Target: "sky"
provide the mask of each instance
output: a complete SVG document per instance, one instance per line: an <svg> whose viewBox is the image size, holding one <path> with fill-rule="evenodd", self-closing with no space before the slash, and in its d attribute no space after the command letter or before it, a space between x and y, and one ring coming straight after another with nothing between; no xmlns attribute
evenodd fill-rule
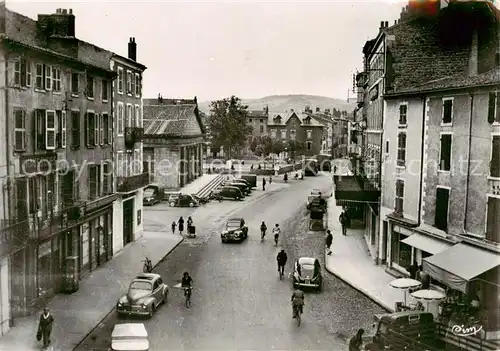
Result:
<svg viewBox="0 0 500 351"><path fill-rule="evenodd" d="M269 1L190 1L64 1L6 0L7 8L35 19L40 14L55 13L57 8L73 9L76 19L76 34L78 38L127 57L129 37L136 37L138 61L148 67L144 75L144 97L156 97L160 92L164 98L192 98L196 95L199 101L212 100L235 95L242 98L260 98L268 95L295 94L321 95L345 100L352 85L352 73L362 68L362 48L365 42L377 35L381 20L394 23L406 2L362 0L348 2L339 0L317 2Z"/></svg>

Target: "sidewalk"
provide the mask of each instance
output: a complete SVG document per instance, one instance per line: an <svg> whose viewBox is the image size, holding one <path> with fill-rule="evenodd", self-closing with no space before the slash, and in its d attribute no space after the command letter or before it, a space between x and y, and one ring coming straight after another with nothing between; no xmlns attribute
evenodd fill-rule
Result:
<svg viewBox="0 0 500 351"><path fill-rule="evenodd" d="M332 251L332 255L325 255L325 266L326 270L333 274L389 311L394 312L395 301L403 301L404 297L404 291L389 287L389 282L396 279L384 271L384 266L376 266L371 257L364 236L364 229L347 229L347 236L343 236L341 226L338 220L342 208L336 205L335 197L333 196L328 199L327 227L332 231L333 236ZM349 160L337 160L337 175L349 175Z"/></svg>
<svg viewBox="0 0 500 351"><path fill-rule="evenodd" d="M54 351L70 351L106 316L116 303L117 300L126 289L133 277L142 270L144 257L149 257L154 266L181 242L183 238L168 231L157 232L145 231L143 236L136 241L128 245L105 264L83 278L78 291L70 295L58 294L48 303L48 307L53 315L55 320L51 338ZM40 312L35 315L15 320L15 324L11 331L0 339L0 351L31 351L40 350L41 344L36 342L36 333ZM165 221L171 224L172 219Z"/></svg>

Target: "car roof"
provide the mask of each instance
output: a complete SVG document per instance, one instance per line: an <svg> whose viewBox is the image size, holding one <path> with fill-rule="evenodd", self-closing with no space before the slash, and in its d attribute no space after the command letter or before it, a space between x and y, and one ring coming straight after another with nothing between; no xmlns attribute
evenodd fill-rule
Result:
<svg viewBox="0 0 500 351"><path fill-rule="evenodd" d="M148 336L147 331L143 323L125 323L121 324L116 324L113 329L111 337L113 338L128 336L141 337L146 337Z"/></svg>
<svg viewBox="0 0 500 351"><path fill-rule="evenodd" d="M134 280L145 281L153 281L162 277L158 274L154 273L140 273L140 274L136 276Z"/></svg>
<svg viewBox="0 0 500 351"><path fill-rule="evenodd" d="M227 222L238 221L240 221L244 218L231 218L227 220Z"/></svg>
<svg viewBox="0 0 500 351"><path fill-rule="evenodd" d="M307 264L314 265L316 259L315 258L307 257L302 257L300 258L299 259L299 263L300 265Z"/></svg>

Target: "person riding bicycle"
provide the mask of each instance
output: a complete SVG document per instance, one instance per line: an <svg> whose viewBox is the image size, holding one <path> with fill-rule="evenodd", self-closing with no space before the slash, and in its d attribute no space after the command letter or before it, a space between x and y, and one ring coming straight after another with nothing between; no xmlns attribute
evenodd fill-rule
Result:
<svg viewBox="0 0 500 351"><path fill-rule="evenodd" d="M275 241L277 241L281 232L279 225L280 224L275 224L275 226L272 231L273 232Z"/></svg>
<svg viewBox="0 0 500 351"><path fill-rule="evenodd" d="M181 287L184 288L185 292L186 295L187 291L187 290L191 288L191 285L193 281L188 272L184 272L181 282Z"/></svg>
<svg viewBox="0 0 500 351"><path fill-rule="evenodd" d="M262 238L264 237L267 229L267 227L264 221L263 220L260 227Z"/></svg>
<svg viewBox="0 0 500 351"><path fill-rule="evenodd" d="M298 289L294 291L291 298L292 306L294 308L299 308L299 313L301 314L303 313L304 299L304 293L300 290ZM295 314L294 313L293 318L295 318Z"/></svg>
<svg viewBox="0 0 500 351"><path fill-rule="evenodd" d="M277 256L278 271L279 271L281 275L284 275L284 270L287 260L287 255L284 249L281 249Z"/></svg>

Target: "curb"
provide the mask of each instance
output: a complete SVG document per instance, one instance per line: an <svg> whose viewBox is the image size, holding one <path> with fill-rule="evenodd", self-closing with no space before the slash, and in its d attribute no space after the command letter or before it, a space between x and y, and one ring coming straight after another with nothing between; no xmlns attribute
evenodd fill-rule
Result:
<svg viewBox="0 0 500 351"><path fill-rule="evenodd" d="M110 311L106 313L104 317L100 319L96 325L87 333L85 333L83 337L72 349L73 351L77 349L83 342L85 340L101 325L103 321L115 311L114 306ZM167 258L168 255L172 252L184 241L184 237L182 237L165 255L153 266L153 270L154 269Z"/></svg>
<svg viewBox="0 0 500 351"><path fill-rule="evenodd" d="M334 276L348 285L352 288L365 296L373 302L384 309L385 310L390 313L394 313L394 308L388 305L377 298L371 295L355 284L336 273L327 267L326 262L326 257L325 258L325 268L327 272ZM326 251L325 250L325 255L326 255Z"/></svg>

